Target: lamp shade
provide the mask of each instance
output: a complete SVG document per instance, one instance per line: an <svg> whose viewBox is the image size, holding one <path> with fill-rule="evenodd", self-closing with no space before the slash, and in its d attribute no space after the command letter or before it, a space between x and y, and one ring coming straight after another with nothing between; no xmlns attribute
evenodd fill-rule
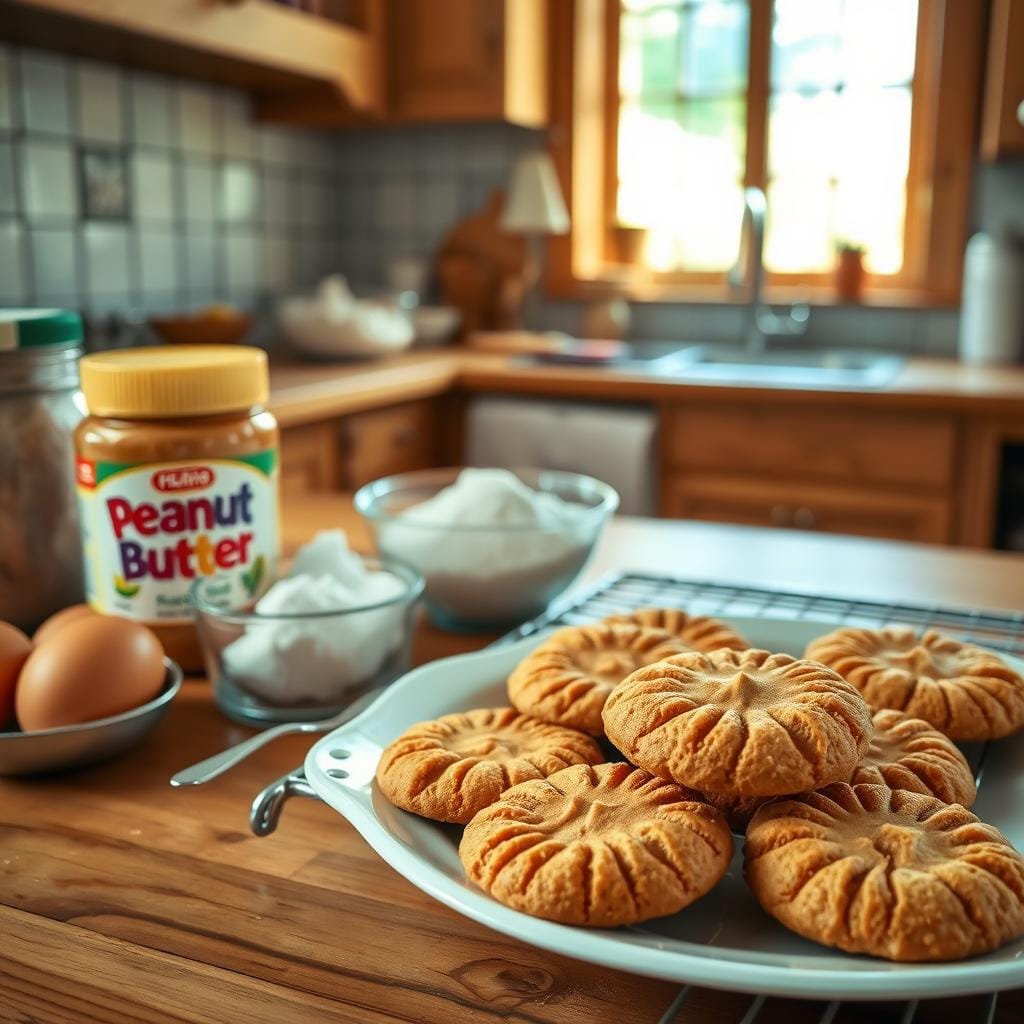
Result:
<svg viewBox="0 0 1024 1024"><path fill-rule="evenodd" d="M513 167L501 224L504 230L524 234L563 234L568 232L570 221L553 162L549 154L542 150L519 156Z"/></svg>

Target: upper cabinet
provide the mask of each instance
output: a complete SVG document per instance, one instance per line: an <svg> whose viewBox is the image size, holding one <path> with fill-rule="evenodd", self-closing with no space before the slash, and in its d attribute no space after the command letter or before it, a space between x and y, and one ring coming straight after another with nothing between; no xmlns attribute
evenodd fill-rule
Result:
<svg viewBox="0 0 1024 1024"><path fill-rule="evenodd" d="M545 0L391 0L388 10L389 119L400 122L439 122L500 120L532 127L545 125L548 119L547 86L547 6Z"/></svg>
<svg viewBox="0 0 1024 1024"><path fill-rule="evenodd" d="M328 127L377 122L426 122L502 120L529 127L547 124L547 0L303 0L302 9L263 0L0 0L0 38L194 78L223 82L252 92L258 116L266 120Z"/></svg>
<svg viewBox="0 0 1024 1024"><path fill-rule="evenodd" d="M1010 155L1024 153L1024 0L993 0L991 12L987 75L982 120L981 151L984 159L993 160Z"/></svg>
<svg viewBox="0 0 1024 1024"><path fill-rule="evenodd" d="M342 111L350 117L379 117L384 111L382 0L318 0L323 13L312 13L264 0L148 0L115 3L108 0L0 0L0 38L195 78L224 82L253 92L259 106L266 101L271 116L290 109L302 114L305 109Z"/></svg>

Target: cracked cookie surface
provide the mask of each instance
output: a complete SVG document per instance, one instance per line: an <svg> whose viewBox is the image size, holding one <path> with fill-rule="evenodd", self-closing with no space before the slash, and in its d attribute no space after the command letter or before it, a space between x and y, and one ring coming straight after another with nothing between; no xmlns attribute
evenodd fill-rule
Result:
<svg viewBox="0 0 1024 1024"><path fill-rule="evenodd" d="M522 712L558 724L582 730L594 736L603 735L601 712L607 698L616 685L637 668L686 651L686 645L665 631L648 629L632 624L617 625L599 623L588 626L563 628L554 633L519 664L507 680L510 702Z"/></svg>
<svg viewBox="0 0 1024 1024"><path fill-rule="evenodd" d="M748 828L744 850L746 880L764 909L788 928L809 939L853 953L865 953L899 961L941 961L959 959L992 950L1024 933L1024 860L1000 832L959 805L947 805L932 797L881 786L836 784L798 798L775 801L758 810Z"/></svg>
<svg viewBox="0 0 1024 1024"><path fill-rule="evenodd" d="M954 740L977 741L1002 738L1024 727L1024 679L996 654L932 630L921 634L909 627L891 626L880 629L843 628L817 639L807 646L806 656L830 666L859 689L872 707L898 709L916 718L923 719Z"/></svg>
<svg viewBox="0 0 1024 1024"><path fill-rule="evenodd" d="M688 614L685 610L670 608L644 608L628 614L614 615L603 618L602 623L617 625L630 624L649 629L660 629L674 636L690 650L707 652L724 647L735 650L746 650L752 646L741 635L725 623L712 617Z"/></svg>
<svg viewBox="0 0 1024 1024"><path fill-rule="evenodd" d="M730 797L776 796L802 792L836 781L847 781L868 746L871 730L870 711L858 691L835 672L818 663L760 650L710 652L678 655L634 672L612 692L602 713L607 736L629 760L651 772L698 791Z"/></svg>
<svg viewBox="0 0 1024 1024"><path fill-rule="evenodd" d="M465 824L481 809L495 802L507 788L531 779L540 779L574 764L600 764L605 758L594 740L580 732L546 723L508 708L490 708L449 715L412 726L383 750L376 772L377 782L386 799L399 807L433 820Z"/></svg>
<svg viewBox="0 0 1024 1024"><path fill-rule="evenodd" d="M724 875L732 855L732 837L721 814L686 790L626 763L570 767L543 780L526 782L509 790L494 804L480 812L467 826L458 852L469 878L501 903L531 915L567 924L607 927L632 924L676 912L708 892Z"/></svg>
<svg viewBox="0 0 1024 1024"><path fill-rule="evenodd" d="M973 774L965 757L950 739L926 722L891 709L880 709L872 714L873 730L869 747L850 780L853 784L878 784L933 796L948 804L955 803L969 808L975 800L976 790Z"/></svg>

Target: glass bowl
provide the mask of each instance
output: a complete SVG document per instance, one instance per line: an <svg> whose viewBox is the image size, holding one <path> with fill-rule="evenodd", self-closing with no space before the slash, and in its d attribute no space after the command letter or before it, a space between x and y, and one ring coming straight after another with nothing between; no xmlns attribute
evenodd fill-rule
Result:
<svg viewBox="0 0 1024 1024"><path fill-rule="evenodd" d="M263 726L287 722L316 720L333 716L370 691L383 687L409 669L415 607L423 591L423 579L413 568L385 559L368 557L363 560L369 570L389 572L404 584L400 593L387 600L347 609L269 615L243 608L227 608L223 606L224 581L217 576L200 578L189 593L206 668L219 707L229 718L245 724Z"/></svg>
<svg viewBox="0 0 1024 1024"><path fill-rule="evenodd" d="M533 469L510 470L529 488L579 505L579 512L558 525L433 523L405 518L402 513L428 499L455 482L461 470L455 467L406 473L380 479L361 488L353 497L357 510L370 522L381 556L412 565L425 577L424 601L431 620L442 628L457 631L489 631L508 628L538 615L574 581L584 567L606 523L619 504L618 494L612 487L592 477L569 472Z"/></svg>

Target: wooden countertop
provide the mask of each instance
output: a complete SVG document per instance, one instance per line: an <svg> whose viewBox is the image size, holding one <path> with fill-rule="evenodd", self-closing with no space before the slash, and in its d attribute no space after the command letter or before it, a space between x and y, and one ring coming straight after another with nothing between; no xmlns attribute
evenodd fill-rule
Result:
<svg viewBox="0 0 1024 1024"><path fill-rule="evenodd" d="M672 401L729 399L751 403L919 409L955 412L983 411L987 415L1024 416L1024 367L983 368L966 366L953 360L909 359L886 386L872 390L780 388L704 383L682 379L659 379L608 368L520 365L510 357L457 348L410 353L372 362L353 364L300 363L284 356L271 361L271 407L284 427L319 420L412 399L438 396L456 388L472 391L616 401Z"/></svg>
<svg viewBox="0 0 1024 1024"><path fill-rule="evenodd" d="M277 834L258 840L247 832L248 805L258 789L300 763L310 741L299 736L281 739L211 785L173 792L166 783L173 771L236 742L248 733L217 713L205 682L188 682L167 717L142 747L107 765L47 780L0 780L0 1021L245 1022L249 1024L504 1021L559 1024L739 1021L749 998L698 989L678 1016L667 1013L680 987L584 964L504 938L436 903L385 866L347 823L318 801L290 801ZM1024 556L980 553L706 524L622 519L610 524L587 579L611 569L632 568L886 599L1024 608ZM292 549L321 527L343 525L365 543L346 498L303 496L285 508L286 544ZM417 637L417 660L484 645L490 637L441 634L423 623ZM916 1021L980 1019L980 999L922 1004ZM772 999L758 1022L818 1020L823 1006ZM1022 993L1009 993L1000 998L998 1021L1019 1021L1024 1014Z"/></svg>

